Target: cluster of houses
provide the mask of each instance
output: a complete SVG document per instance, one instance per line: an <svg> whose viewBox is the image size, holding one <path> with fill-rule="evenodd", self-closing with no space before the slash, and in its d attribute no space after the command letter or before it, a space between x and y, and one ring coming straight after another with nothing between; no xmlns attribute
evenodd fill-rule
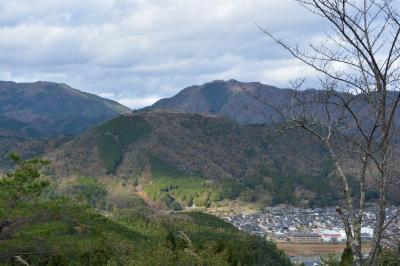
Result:
<svg viewBox="0 0 400 266"><path fill-rule="evenodd" d="M305 209L297 208L269 207L262 212L250 214L234 215L225 217L225 220L231 223L240 229L254 234L264 236L277 242L315 242L338 243L346 241L346 236L339 218L336 212L335 208L327 208ZM375 220L373 209L368 209L365 214L364 221L362 228L362 241L371 241L373 235ZM400 220L395 220L388 230L388 236L396 235L399 236L400 230ZM398 208L392 207L387 209L389 219L398 213Z"/></svg>

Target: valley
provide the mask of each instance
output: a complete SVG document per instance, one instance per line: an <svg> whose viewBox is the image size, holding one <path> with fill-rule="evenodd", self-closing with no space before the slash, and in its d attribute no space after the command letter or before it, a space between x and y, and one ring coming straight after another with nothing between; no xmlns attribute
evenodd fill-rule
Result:
<svg viewBox="0 0 400 266"><path fill-rule="evenodd" d="M265 123L244 122L242 118L228 117L216 111L224 104L213 101L222 94L226 102L233 97L246 97L238 91L239 82L230 80L226 82L218 81L184 90L185 94L197 87L206 100L211 90L221 90L210 104L214 109L198 113L192 111L151 107L136 111L114 114L108 119L100 120L86 130L72 134L67 131L38 136L25 134L25 127L8 128L0 147L2 154L0 168L5 173L14 170L13 163L5 156L12 151L27 159L40 158L50 162L39 171L49 185L44 188L39 198L32 203L24 202L16 209L10 208L17 218L30 207L52 208L49 214L37 213L39 217L55 216L56 225L44 218L36 224L34 216L29 216L25 234L32 235L32 241L37 241L35 230L37 226L46 228L43 233L50 242L41 244L51 246L58 245L54 237L61 234L77 243L90 242L98 248L107 237L96 233L111 226L114 237L132 245L141 243L142 247L138 252L125 257L126 262L142 260L145 266L149 261L141 256L154 248L165 253L158 258L168 260L171 265L178 262L183 251L188 248L201 260L206 260L206 252L212 252L212 260L220 260L221 266L244 243L265 243L249 259L250 249L238 257L234 256L236 261L261 260L271 266L275 260L283 265L293 262L306 262L313 259L319 260L330 253L340 254L343 250L346 237L334 206L341 198L335 169L324 146L310 135L296 128L292 129L283 121L270 120ZM362 231L365 251L369 248L375 222L374 209L368 209ZM343 156L351 187L356 189L357 182L353 169L359 165L357 158ZM253 83L241 85L265 90L280 97L290 91ZM388 199L393 206L399 203L399 196L394 188L388 192ZM388 230L388 236L400 234L398 220ZM371 207L378 194L372 189L365 197ZM73 256L61 246L56 250L46 249L42 255L53 252ZM10 244L0 255L5 257L20 244ZM395 206L387 210L388 219L394 218L399 211ZM396 237L385 241L387 246L395 246ZM90 220L93 215L102 221L95 226ZM60 218L58 209L65 205L66 213ZM260 254L268 249L273 260ZM69 248L76 248L85 253L85 249L76 246L71 242ZM107 248L127 252L113 244ZM228 244L231 238L237 239L237 246ZM74 228L72 236L62 228ZM88 240L85 235L86 227L91 228ZM106 255L105 260L115 260L114 255ZM83 257L74 257L73 260L81 261ZM176 102L172 99L160 102ZM313 239L311 244L305 238ZM210 250L202 245L210 245ZM161 241L162 246L154 244Z"/></svg>
<svg viewBox="0 0 400 266"><path fill-rule="evenodd" d="M0 266L400 266L400 0L257 0L253 1L209 0L116 0L96 1L2 0L0 4L0 175Z"/></svg>

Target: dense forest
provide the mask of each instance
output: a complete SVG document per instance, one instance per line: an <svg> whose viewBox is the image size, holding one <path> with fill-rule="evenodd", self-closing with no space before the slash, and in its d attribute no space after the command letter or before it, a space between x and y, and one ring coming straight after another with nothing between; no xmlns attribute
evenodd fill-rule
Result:
<svg viewBox="0 0 400 266"><path fill-rule="evenodd" d="M177 210L190 206L216 206L225 200L239 200L245 203L255 203L260 206L287 204L306 207L334 206L340 198L340 191L333 165L322 145L305 133L297 129L280 134L280 129L285 124L267 125L263 124L242 126L227 118L161 111L136 113L120 116L104 123L75 138L44 156L54 162L47 170L48 175L59 177L91 176L98 179L107 176L111 178L134 180L137 190L143 191L151 199L167 209ZM356 187L356 173L352 172L359 162L355 158L345 158L350 185ZM391 190L388 197L394 204L399 201L398 194ZM372 189L367 196L367 200L375 200L377 193Z"/></svg>

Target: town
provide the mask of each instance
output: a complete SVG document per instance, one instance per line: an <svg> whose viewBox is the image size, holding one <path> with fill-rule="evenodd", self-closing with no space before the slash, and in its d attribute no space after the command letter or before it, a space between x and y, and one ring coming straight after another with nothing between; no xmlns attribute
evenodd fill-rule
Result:
<svg viewBox="0 0 400 266"><path fill-rule="evenodd" d="M341 222L335 207L331 207L310 209L295 208L275 207L266 207L264 211L250 214L234 215L230 215L223 218L241 230L257 235L263 236L270 240L277 242L313 242L340 243L346 241L346 236ZM387 210L387 221L392 221L387 229L384 241L384 245L399 245L400 228L399 209L395 207L389 207ZM373 207L367 209L364 215L364 222L362 226L362 241L372 241L373 233L376 220Z"/></svg>
<svg viewBox="0 0 400 266"><path fill-rule="evenodd" d="M239 229L253 234L262 236L274 242L289 255L292 263L312 266L317 265L324 265L322 258L329 254L341 254L346 241L346 235L335 207L309 209L285 207L268 207L261 211L256 213L236 215L229 215L222 218L231 223ZM382 244L386 246L399 246L400 240L400 209L395 207L390 207L386 209L387 217L386 221L390 221L385 234ZM376 210L372 207L367 209L364 215L364 222L362 226L362 241L367 244L365 250L367 250L373 238L374 227L376 220L375 216ZM319 252L315 252L308 254L293 252L300 244L302 248L300 250L304 251L304 248L315 249L315 246L324 247Z"/></svg>

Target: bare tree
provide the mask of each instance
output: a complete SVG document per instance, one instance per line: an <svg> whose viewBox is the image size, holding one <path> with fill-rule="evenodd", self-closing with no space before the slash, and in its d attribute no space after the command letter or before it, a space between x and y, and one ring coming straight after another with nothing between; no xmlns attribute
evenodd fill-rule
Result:
<svg viewBox="0 0 400 266"><path fill-rule="evenodd" d="M291 102L284 108L275 106L266 99L255 98L274 109L292 127L300 127L315 136L326 148L334 165L343 189L343 202L336 207L345 228L346 235L355 257L355 265L376 265L382 238L386 229L393 220L386 220L386 210L388 203L387 193L391 187L399 184L397 167L399 155L399 108L400 96L399 83L400 73L399 69L400 49L399 45L400 19L390 0L295 0L313 13L323 17L332 27L332 32L326 34L325 42L315 44L310 43L307 49L301 49L299 45L292 46L265 29L259 28L293 56L317 71L321 85L321 89L307 92L302 91L303 81L295 83ZM361 229L366 206L366 194L371 189L379 193L372 249L367 260L363 259L361 235ZM347 158L358 158L357 171L358 189L352 192L349 182L349 174L346 164Z"/></svg>

